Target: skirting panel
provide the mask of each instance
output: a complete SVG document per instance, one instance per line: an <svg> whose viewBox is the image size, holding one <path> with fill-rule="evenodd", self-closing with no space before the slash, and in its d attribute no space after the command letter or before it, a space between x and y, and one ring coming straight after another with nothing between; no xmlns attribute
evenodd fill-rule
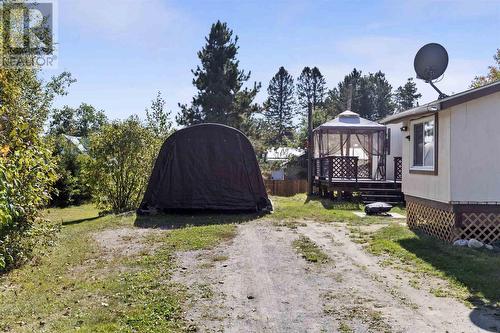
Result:
<svg viewBox="0 0 500 333"><path fill-rule="evenodd" d="M490 244L500 240L500 207L497 206L476 204L472 205L449 205L416 198L407 196L407 223L409 228L415 230L419 230L448 242L452 242L458 239L475 239Z"/></svg>
<svg viewBox="0 0 500 333"><path fill-rule="evenodd" d="M460 231L460 238L465 239L469 239L473 238L489 244L500 240L500 213L483 213L471 212L465 213L464 211L461 215L462 227Z"/></svg>
<svg viewBox="0 0 500 333"><path fill-rule="evenodd" d="M451 211L442 210L419 202L411 201L407 200L407 223L410 229L414 229L423 231L428 234L432 235L446 241L451 242L458 238L458 233L455 227L455 214Z"/></svg>

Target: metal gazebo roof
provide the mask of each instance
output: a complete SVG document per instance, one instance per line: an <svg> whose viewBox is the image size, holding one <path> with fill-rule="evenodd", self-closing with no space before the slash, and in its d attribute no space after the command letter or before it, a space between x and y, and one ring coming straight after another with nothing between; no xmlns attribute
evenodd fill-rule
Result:
<svg viewBox="0 0 500 333"><path fill-rule="evenodd" d="M355 132L359 130L363 132L370 131L377 131L384 130L387 126L366 119L361 117L356 113L348 110L339 114L336 118L325 123L317 127L314 131L323 130L336 130L344 132Z"/></svg>

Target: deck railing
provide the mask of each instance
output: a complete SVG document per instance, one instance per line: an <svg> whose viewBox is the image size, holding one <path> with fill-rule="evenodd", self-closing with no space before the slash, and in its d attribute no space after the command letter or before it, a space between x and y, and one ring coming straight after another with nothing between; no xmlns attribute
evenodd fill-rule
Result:
<svg viewBox="0 0 500 333"><path fill-rule="evenodd" d="M314 167L315 167L314 173L317 178L331 181L332 178L345 179L358 181L358 157L329 156L330 157L323 157L315 159Z"/></svg>
<svg viewBox="0 0 500 333"><path fill-rule="evenodd" d="M402 157L394 157L394 180L395 182L403 180L402 179Z"/></svg>

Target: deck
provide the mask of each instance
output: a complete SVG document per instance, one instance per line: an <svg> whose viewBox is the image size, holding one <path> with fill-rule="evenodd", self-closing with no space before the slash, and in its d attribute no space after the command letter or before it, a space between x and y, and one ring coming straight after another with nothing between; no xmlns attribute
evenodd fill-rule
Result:
<svg viewBox="0 0 500 333"><path fill-rule="evenodd" d="M315 163L313 184L315 189L315 192L323 196L335 197L343 194L341 193L358 193L364 203L369 203L381 201L393 204L400 204L404 202L404 197L401 191L401 162L400 158L394 160L396 180L388 180L367 178L364 174L364 170L358 169L358 160L354 157L330 157L328 158L316 159Z"/></svg>

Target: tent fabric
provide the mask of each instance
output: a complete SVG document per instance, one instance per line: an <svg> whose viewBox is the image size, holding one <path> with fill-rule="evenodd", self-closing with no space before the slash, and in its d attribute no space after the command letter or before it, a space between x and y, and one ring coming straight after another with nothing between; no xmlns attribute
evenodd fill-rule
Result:
<svg viewBox="0 0 500 333"><path fill-rule="evenodd" d="M368 170L367 176L363 174L363 177L372 178L373 171L375 174L375 178L385 178L385 166L386 162L385 158L386 144L386 126L377 123L363 118L351 111L344 111L337 117L317 127L313 133L313 154L314 158L334 157L358 157L358 169ZM373 168L372 165L376 166L376 172Z"/></svg>
<svg viewBox="0 0 500 333"><path fill-rule="evenodd" d="M327 129L343 131L344 130L352 132L355 131L358 133L362 132L363 130L368 131L372 130L375 131L384 130L385 126L375 122L362 118L358 114L348 110L339 114L336 118L321 125L317 127L314 131L321 130L329 130Z"/></svg>
<svg viewBox="0 0 500 333"><path fill-rule="evenodd" d="M381 156L385 154L384 149L386 126L377 123L363 118L351 111L343 111L338 117L319 126L314 131L313 136L314 156L315 158L327 156L357 156L363 159L367 156Z"/></svg>
<svg viewBox="0 0 500 333"><path fill-rule="evenodd" d="M209 210L232 211L259 211L272 209L271 203L268 198L254 150L248 138L240 131L224 125L207 123L192 126L179 130L167 138L160 151L154 167L142 202L139 211L154 209L162 211L177 210Z"/></svg>

